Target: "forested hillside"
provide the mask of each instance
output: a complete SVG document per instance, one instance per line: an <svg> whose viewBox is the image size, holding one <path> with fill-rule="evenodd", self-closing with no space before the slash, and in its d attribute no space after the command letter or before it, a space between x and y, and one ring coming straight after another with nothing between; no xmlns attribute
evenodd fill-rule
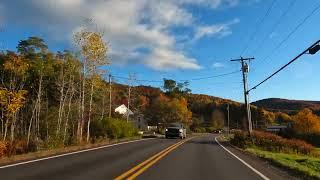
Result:
<svg viewBox="0 0 320 180"><path fill-rule="evenodd" d="M320 115L320 101L312 101L296 100L292 100L276 98L268 98L270 99L265 99L257 101L253 103L252 104L262 108L264 108L271 111L279 111L288 113L293 114L302 109L307 108L311 109L315 112Z"/></svg>

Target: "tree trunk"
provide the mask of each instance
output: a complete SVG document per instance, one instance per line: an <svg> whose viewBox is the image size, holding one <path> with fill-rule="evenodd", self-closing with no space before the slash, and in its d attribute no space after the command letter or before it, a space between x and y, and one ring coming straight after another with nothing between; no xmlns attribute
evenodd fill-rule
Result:
<svg viewBox="0 0 320 180"><path fill-rule="evenodd" d="M56 135L57 137L60 131L62 118L63 110L64 93L64 87L65 83L64 78L64 73L63 64L61 70L62 76L61 74L62 78L62 81L60 91L59 109L58 115L57 126L56 133Z"/></svg>
<svg viewBox="0 0 320 180"><path fill-rule="evenodd" d="M3 141L6 141L7 134L8 126L8 121L6 121L5 124L4 132Z"/></svg>
<svg viewBox="0 0 320 180"><path fill-rule="evenodd" d="M36 109L36 104L35 107L33 109L32 113L32 117L30 118L28 131L27 138L27 145L29 145L31 133L31 130L32 126L35 113ZM34 103L37 104L37 103L38 102ZM37 99L36 101L38 101Z"/></svg>
<svg viewBox="0 0 320 180"><path fill-rule="evenodd" d="M41 108L41 104L42 88L43 76L42 72L40 72L40 76L39 83L37 99L35 107L36 108L35 115L35 127L36 133L35 133L37 138L39 137L40 133L40 118Z"/></svg>
<svg viewBox="0 0 320 180"><path fill-rule="evenodd" d="M79 143L80 141L80 130L81 126L82 112L82 105L81 107L82 103L82 81L81 83L82 77L82 73L80 70L79 75L80 82L79 89L79 93L78 108L78 115L77 126L77 130L76 135L77 133L77 139Z"/></svg>
<svg viewBox="0 0 320 180"><path fill-rule="evenodd" d="M81 110L81 116L80 131L80 144L82 141L83 134L84 118L85 102L85 78L83 75L82 90L82 95Z"/></svg>
<svg viewBox="0 0 320 180"><path fill-rule="evenodd" d="M104 117L105 111L105 93L103 93L102 106L101 118L99 119L102 121Z"/></svg>
<svg viewBox="0 0 320 180"><path fill-rule="evenodd" d="M16 120L16 115L15 113L12 124L11 125L11 140L10 138L11 145L13 143L14 139L15 126Z"/></svg>
<svg viewBox="0 0 320 180"><path fill-rule="evenodd" d="M91 119L92 107L93 93L94 87L94 83L92 79L91 86L90 98L89 107L89 113L88 117L87 130L87 143L89 142L90 136L90 127Z"/></svg>
<svg viewBox="0 0 320 180"><path fill-rule="evenodd" d="M4 114L2 109L1 111L1 134L3 137L4 133Z"/></svg>
<svg viewBox="0 0 320 180"><path fill-rule="evenodd" d="M74 93L74 88L72 83L73 79L72 75L70 78L69 84L69 88L71 88L71 94L69 98L68 106L68 110L65 123L64 132L63 138L63 142L65 142L67 131L69 118L71 109L71 104Z"/></svg>

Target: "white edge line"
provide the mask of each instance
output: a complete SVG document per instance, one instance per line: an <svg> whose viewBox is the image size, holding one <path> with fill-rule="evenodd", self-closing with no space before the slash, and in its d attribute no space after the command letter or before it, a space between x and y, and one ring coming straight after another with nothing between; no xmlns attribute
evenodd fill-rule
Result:
<svg viewBox="0 0 320 180"><path fill-rule="evenodd" d="M146 139L142 139L129 141L117 143L115 144L111 144L98 147L87 149L82 150L68 153L60 154L61 155L48 156L50 157L41 158L33 160L26 161L18 163L12 164L1 166L0 165L0 169L2 169L16 166L20 165L27 164L35 162L47 160L56 158L70 155L77 154L84 152L87 152L96 150L110 147L114 146L118 146L119 145L131 143L135 142L148 140L155 139L157 138L148 138Z"/></svg>
<svg viewBox="0 0 320 180"><path fill-rule="evenodd" d="M221 144L217 139L217 137L215 137L215 141L226 151L237 159L245 165L250 169L260 176L262 179L266 180L270 180L270 179L254 168L249 164L237 156Z"/></svg>

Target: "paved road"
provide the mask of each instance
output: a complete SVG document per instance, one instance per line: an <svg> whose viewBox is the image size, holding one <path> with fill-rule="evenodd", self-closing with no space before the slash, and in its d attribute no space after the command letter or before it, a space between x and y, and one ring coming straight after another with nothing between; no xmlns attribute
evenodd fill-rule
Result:
<svg viewBox="0 0 320 180"><path fill-rule="evenodd" d="M0 169L0 179L6 180L17 179L47 180L52 179L74 179L78 180L85 179L89 179L93 180L100 179L113 179L154 155L172 145L181 141L177 139L151 139L142 141L119 145L93 151L85 152L37 162ZM263 179L247 167L237 159L232 156L218 145L214 140L214 135L193 138L170 152L156 162L136 178L141 179L199 179L243 179L247 180L254 179ZM280 179L280 176L275 176L271 179Z"/></svg>

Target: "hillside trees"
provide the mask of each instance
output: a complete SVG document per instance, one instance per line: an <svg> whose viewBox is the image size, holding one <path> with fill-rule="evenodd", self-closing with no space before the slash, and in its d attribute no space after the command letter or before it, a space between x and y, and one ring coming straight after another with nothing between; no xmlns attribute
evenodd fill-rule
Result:
<svg viewBox="0 0 320 180"><path fill-rule="evenodd" d="M190 124L191 122L192 117L192 113L187 107L187 102L184 98L178 99L179 98L174 98L170 99L164 95L160 95L160 96L153 100L151 104L146 113L148 119L150 124L157 125L158 123L165 124L171 123L174 122L181 122L186 124Z"/></svg>
<svg viewBox="0 0 320 180"><path fill-rule="evenodd" d="M310 109L304 109L300 111L297 114L292 117L293 121L293 128L297 133L306 134L320 133L320 121L319 117L314 114L313 113Z"/></svg>
<svg viewBox="0 0 320 180"><path fill-rule="evenodd" d="M225 119L225 115L220 111L222 110L216 109L213 112L211 117L212 119L211 118L212 127L216 129L222 129L224 127Z"/></svg>

